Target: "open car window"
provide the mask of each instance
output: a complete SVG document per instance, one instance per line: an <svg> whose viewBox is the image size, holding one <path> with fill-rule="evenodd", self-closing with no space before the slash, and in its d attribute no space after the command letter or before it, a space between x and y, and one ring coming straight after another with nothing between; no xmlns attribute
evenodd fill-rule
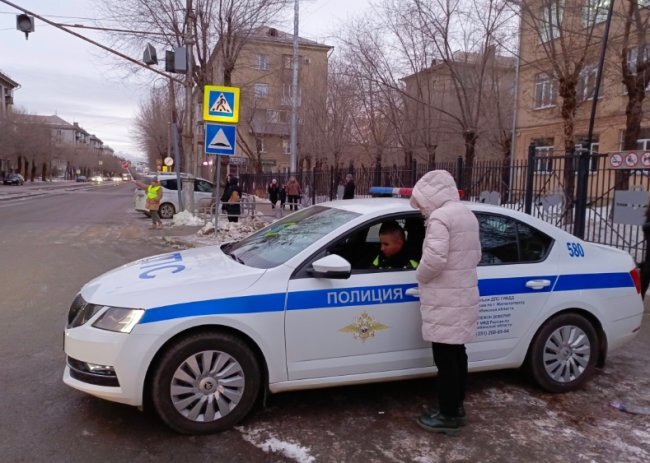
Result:
<svg viewBox="0 0 650 463"><path fill-rule="evenodd" d="M380 253L379 230L383 222L396 221L404 229L406 238L404 245L404 253L415 262L419 262L422 252L422 246L425 230L423 216L411 213L407 215L394 215L373 220L349 232L332 242L311 258L296 274L295 278L306 278L310 277L307 271L314 261L331 254L336 254L350 262L354 274L409 270L402 268L377 268L373 263Z"/></svg>
<svg viewBox="0 0 650 463"><path fill-rule="evenodd" d="M358 213L320 206L312 206L282 219L238 242L223 247L224 252L241 263L253 267L265 269L275 267L282 264L328 234L359 216Z"/></svg>

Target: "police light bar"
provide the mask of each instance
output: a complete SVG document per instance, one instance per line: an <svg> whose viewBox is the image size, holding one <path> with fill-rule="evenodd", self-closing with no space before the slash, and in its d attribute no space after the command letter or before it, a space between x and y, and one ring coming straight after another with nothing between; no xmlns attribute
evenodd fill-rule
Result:
<svg viewBox="0 0 650 463"><path fill-rule="evenodd" d="M374 186L375 187L370 187L369 192L371 196L376 197L391 197L395 196L400 197L410 197L412 194L413 188L386 187L382 187ZM464 190L459 189L458 191L460 199L464 199Z"/></svg>

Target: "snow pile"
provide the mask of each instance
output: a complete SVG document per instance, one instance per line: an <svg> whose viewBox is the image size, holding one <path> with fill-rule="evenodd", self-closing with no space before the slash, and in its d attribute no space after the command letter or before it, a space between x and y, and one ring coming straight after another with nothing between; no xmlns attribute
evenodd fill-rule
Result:
<svg viewBox="0 0 650 463"><path fill-rule="evenodd" d="M191 226L203 225L205 223L204 219L197 216L194 216L191 212L187 211L183 211L178 213L173 216L173 225L176 226L190 225Z"/></svg>
<svg viewBox="0 0 650 463"><path fill-rule="evenodd" d="M219 219L218 224L218 233L216 242L238 241L253 233L267 225L267 222L256 216L251 218L250 217L242 218L237 222L230 222L224 217ZM207 222L205 226L198 231L196 235L203 236L214 235L214 222Z"/></svg>
<svg viewBox="0 0 650 463"><path fill-rule="evenodd" d="M279 453L285 457L293 460L299 463L313 463L317 460L309 454L310 448L294 443L280 440L270 434L268 438L262 442L260 438L261 430L247 430L242 427L237 427L236 429L242 433L243 439L256 447L261 449L265 452Z"/></svg>

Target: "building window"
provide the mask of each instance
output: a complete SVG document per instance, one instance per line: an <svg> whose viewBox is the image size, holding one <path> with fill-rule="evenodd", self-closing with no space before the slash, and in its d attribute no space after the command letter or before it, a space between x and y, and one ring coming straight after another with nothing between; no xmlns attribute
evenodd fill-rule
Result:
<svg viewBox="0 0 650 463"><path fill-rule="evenodd" d="M608 15L608 11L610 3L610 0L585 0L582 13L583 26L587 27L591 25L606 21Z"/></svg>
<svg viewBox="0 0 650 463"><path fill-rule="evenodd" d="M637 142L637 149L639 150L643 150L645 151L650 150L650 139L638 139Z"/></svg>
<svg viewBox="0 0 650 463"><path fill-rule="evenodd" d="M290 140L286 139L282 139L282 150L283 154L288 155L290 154Z"/></svg>
<svg viewBox="0 0 650 463"><path fill-rule="evenodd" d="M268 98L269 94L269 84L259 83L254 85L254 94L256 98Z"/></svg>
<svg viewBox="0 0 650 463"><path fill-rule="evenodd" d="M552 137L547 139L536 139L532 141L535 146L535 172L544 173L549 173L553 171L552 158L554 149L553 145L553 141Z"/></svg>
<svg viewBox="0 0 650 463"><path fill-rule="evenodd" d="M596 65L588 65L580 73L576 89L578 101L591 100L595 92L598 69ZM603 89L602 84L600 85L598 98L601 98Z"/></svg>
<svg viewBox="0 0 650 463"><path fill-rule="evenodd" d="M284 105L288 105L288 106L292 105L292 96L293 94L292 89L292 85L289 83L284 83L283 85L283 89L282 104ZM301 102L301 89L302 88L298 87L298 106L300 106Z"/></svg>
<svg viewBox="0 0 650 463"><path fill-rule="evenodd" d="M261 70L269 70L268 56L263 54L257 54L256 57L256 69Z"/></svg>
<svg viewBox="0 0 650 463"><path fill-rule="evenodd" d="M265 148L264 139L262 138L256 138L256 149L258 153L263 153L265 152Z"/></svg>
<svg viewBox="0 0 650 463"><path fill-rule="evenodd" d="M290 114L289 111L279 110L273 110L269 109L267 112L267 122L272 123L285 123L283 124L289 123Z"/></svg>
<svg viewBox="0 0 650 463"><path fill-rule="evenodd" d="M564 4L563 0L543 0L543 4L541 11L539 23L539 35L542 42L546 42L552 39L558 38L560 34L560 27L562 23Z"/></svg>
<svg viewBox="0 0 650 463"><path fill-rule="evenodd" d="M549 74L541 73L535 77L534 109L541 109L555 106L557 93L555 80Z"/></svg>
<svg viewBox="0 0 650 463"><path fill-rule="evenodd" d="M634 47L627 50L627 65L629 70L631 74L636 75L637 73L637 61L639 53L639 47ZM650 57L650 44L646 44L645 52L641 58L639 65L642 66L647 62ZM650 82L646 82L646 91L650 89ZM628 94L627 93L627 89L624 85L624 93ZM649 5L650 4L650 0L648 0Z"/></svg>
<svg viewBox="0 0 650 463"><path fill-rule="evenodd" d="M592 140L591 147L591 153L596 154L599 152L599 135L594 135ZM596 172L598 169L598 157L594 156L590 158L589 172ZM575 151L578 155L583 148L583 143L575 143ZM578 140L584 140L588 137L586 136L577 137ZM578 168L578 164L579 163L575 162L575 169L577 174Z"/></svg>

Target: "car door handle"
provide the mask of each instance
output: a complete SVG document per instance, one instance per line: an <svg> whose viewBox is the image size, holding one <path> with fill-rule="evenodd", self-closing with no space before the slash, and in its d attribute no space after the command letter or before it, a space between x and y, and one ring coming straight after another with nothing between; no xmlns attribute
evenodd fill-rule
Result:
<svg viewBox="0 0 650 463"><path fill-rule="evenodd" d="M526 287L532 289L537 290L542 289L551 285L551 281L549 280L544 279L540 279L538 280L528 280L525 284Z"/></svg>
<svg viewBox="0 0 650 463"><path fill-rule="evenodd" d="M418 287L414 287L406 289L405 294L408 296L419 298L420 296L420 292Z"/></svg>

